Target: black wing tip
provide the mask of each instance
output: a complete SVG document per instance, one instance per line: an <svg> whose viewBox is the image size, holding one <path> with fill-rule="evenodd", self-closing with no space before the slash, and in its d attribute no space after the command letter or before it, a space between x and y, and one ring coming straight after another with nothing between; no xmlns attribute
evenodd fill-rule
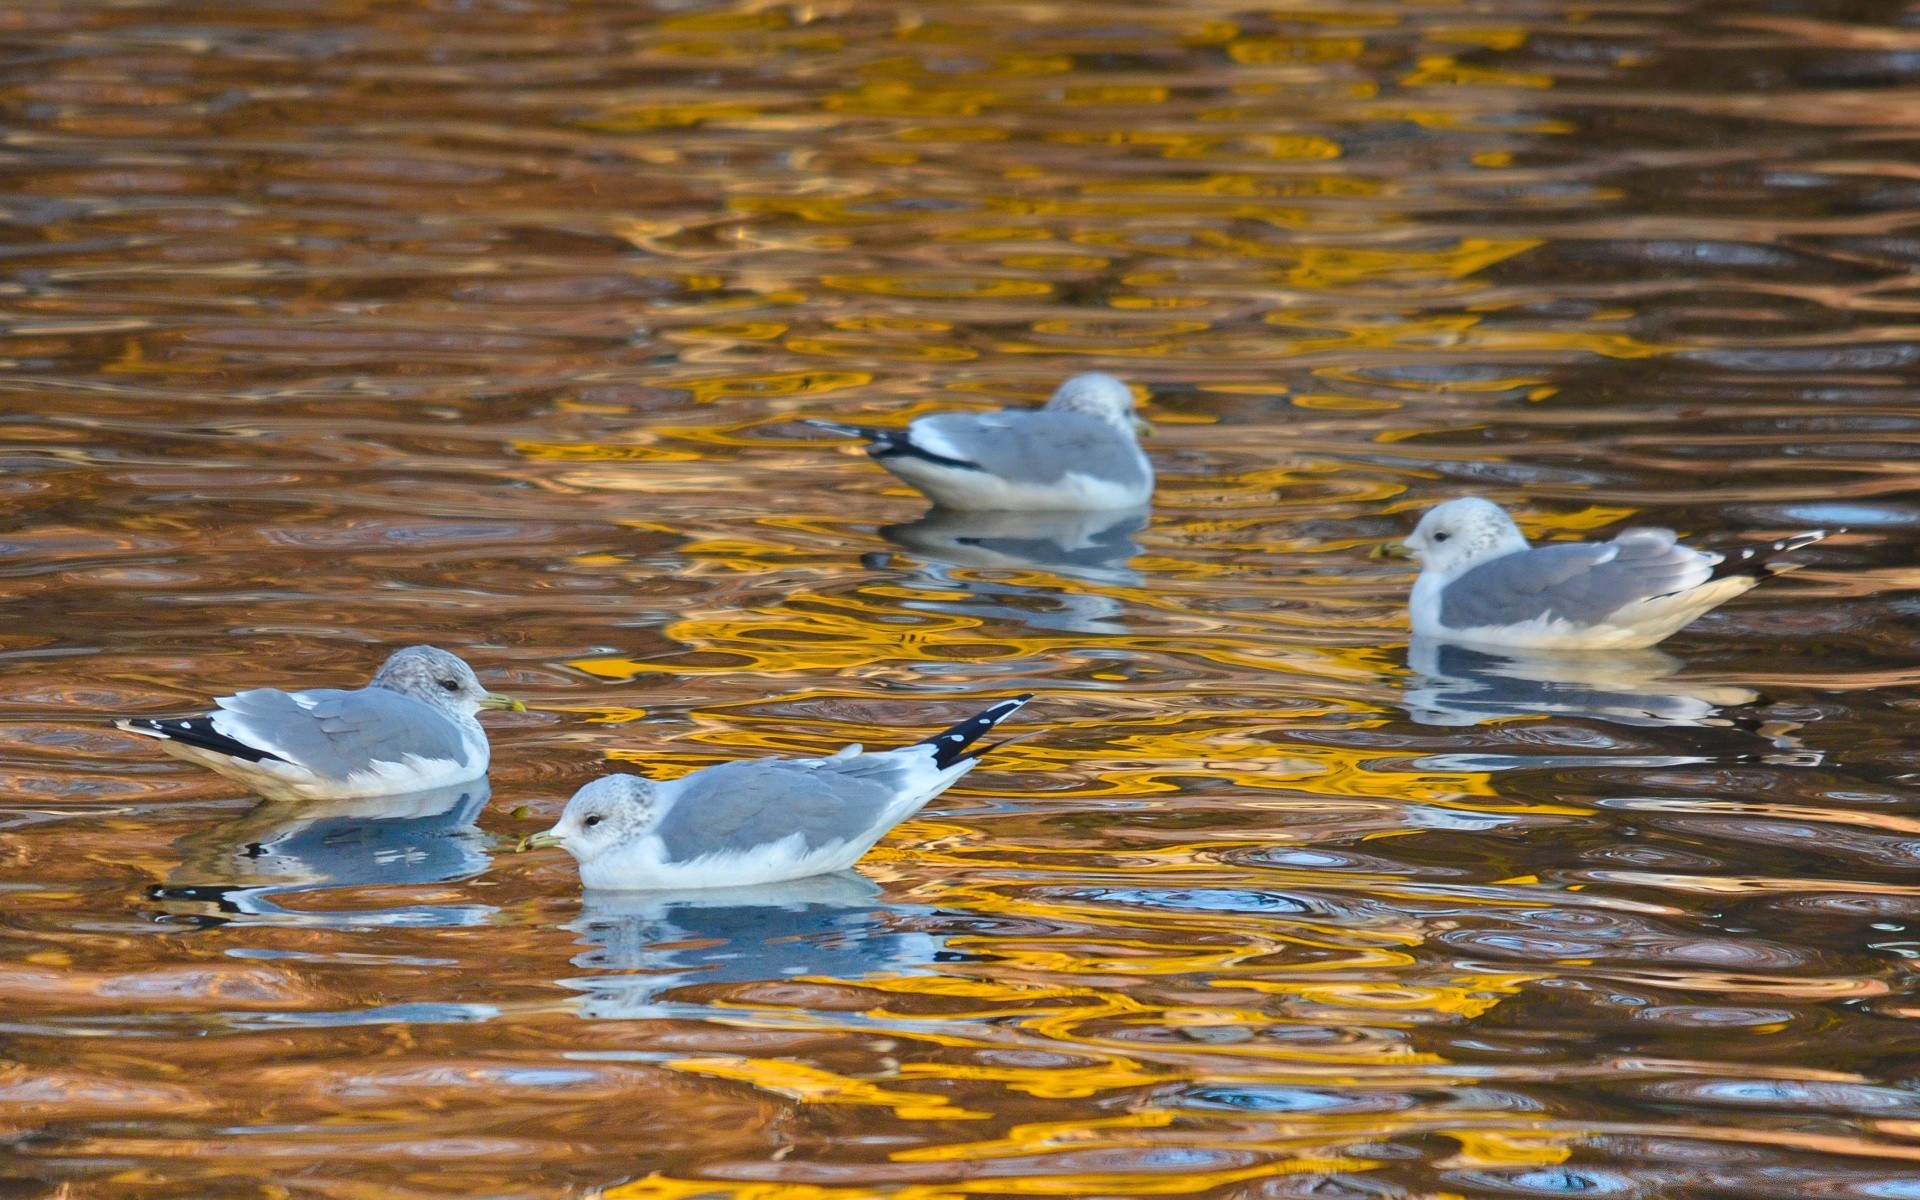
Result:
<svg viewBox="0 0 1920 1200"><path fill-rule="evenodd" d="M912 458L955 470L986 471L979 463L942 455L928 451L914 444L905 435L883 441L876 441L868 447L868 454L875 459L896 458Z"/></svg>
<svg viewBox="0 0 1920 1200"><path fill-rule="evenodd" d="M1798 551L1834 535L1846 532L1845 526L1828 529L1810 530L1783 538L1762 547L1746 547L1738 555L1729 557L1715 568L1711 579L1745 576L1760 580L1799 569L1805 564L1787 557Z"/></svg>
<svg viewBox="0 0 1920 1200"><path fill-rule="evenodd" d="M183 719L131 718L120 722L126 727L137 731L150 732L162 738L250 762L285 761L280 756L238 741L216 731L209 717Z"/></svg>
<svg viewBox="0 0 1920 1200"><path fill-rule="evenodd" d="M977 463L935 453L912 443L910 429L891 429L850 425L813 418L803 418L800 423L830 431L844 436L857 437L868 442L867 451L869 456L877 460L900 457L913 458L948 468L960 470L985 470Z"/></svg>
<svg viewBox="0 0 1920 1200"><path fill-rule="evenodd" d="M975 758L992 747L985 747L967 754L970 746L1033 699L1035 694L1025 693L1000 701L939 733L915 744L933 747L936 766L944 769L966 759Z"/></svg>

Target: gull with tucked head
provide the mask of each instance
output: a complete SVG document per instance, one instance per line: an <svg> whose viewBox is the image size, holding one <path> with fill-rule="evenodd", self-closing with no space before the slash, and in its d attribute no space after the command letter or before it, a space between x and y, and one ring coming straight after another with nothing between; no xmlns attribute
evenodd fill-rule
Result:
<svg viewBox="0 0 1920 1200"><path fill-rule="evenodd" d="M1425 514L1399 551L1422 563L1409 603L1414 636L1485 648L1533 650L1639 649L1657 644L1708 611L1757 585L1760 580L1799 566L1783 557L1828 535L1821 530L1788 537L1765 550L1747 549L1734 559L1681 545L1672 530L1630 527L1608 542L1555 543L1533 548L1503 508L1477 496L1442 503Z"/></svg>
<svg viewBox="0 0 1920 1200"><path fill-rule="evenodd" d="M1127 385L1108 375L1089 372L1065 381L1042 409L944 413L918 418L903 430L871 428L810 419L807 424L868 441L867 454L943 508L961 510L1099 511L1139 507L1151 500L1154 472L1136 439L1152 428L1135 415L1134 395Z"/></svg>
<svg viewBox="0 0 1920 1200"><path fill-rule="evenodd" d="M560 846L576 859L583 886L593 890L637 890L736 887L779 882L840 870L853 864L884 835L966 774L985 750L968 750L973 743L1032 699L1026 694L1000 702L933 737L899 749L866 754L857 743L825 758L744 760L709 767L675 780L658 782L627 774L610 775L583 786L569 801L553 828L522 840L521 849Z"/></svg>
<svg viewBox="0 0 1920 1200"><path fill-rule="evenodd" d="M217 699L214 713L187 719L134 718L117 721L118 728L160 740L164 751L207 767L274 800L331 800L412 792L466 782L487 773L490 743L474 715L482 709L526 710L518 700L488 692L461 658L432 646L413 646L392 654L366 687L355 690L317 689L291 692L258 688Z"/></svg>

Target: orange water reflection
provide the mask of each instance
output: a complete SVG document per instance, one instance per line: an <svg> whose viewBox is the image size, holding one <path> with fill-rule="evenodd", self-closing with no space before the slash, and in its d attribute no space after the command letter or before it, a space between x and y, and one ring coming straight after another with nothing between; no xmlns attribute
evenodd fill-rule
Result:
<svg viewBox="0 0 1920 1200"><path fill-rule="evenodd" d="M666 3L216 5L77 3L0 11L7 118L0 346L0 1195L172 1197L592 1196L638 1200L922 1200L991 1195L1889 1197L1920 1196L1920 1093L1910 1062L1920 858L1910 721L1915 338L1914 36L1900 11L1353 3L1314 6ZM846 875L738 894L582 898L566 862L501 853L610 760L669 775L735 756L911 739L1013 689L1040 692L1017 742ZM1407 654L1400 569L1366 558L1432 501L1473 489L1510 504L1537 538L1657 521L1711 541L1846 524L1819 566L1706 619L1659 660L1541 677ZM175 711L259 681L362 679L383 648L427 639L454 647L536 711L498 722L492 787L379 811L264 807L111 731L106 714ZM1148 388L1161 486L1154 511L1099 525L925 521L920 499L798 418L899 422L934 409L1039 402L1065 374L1097 368Z"/></svg>

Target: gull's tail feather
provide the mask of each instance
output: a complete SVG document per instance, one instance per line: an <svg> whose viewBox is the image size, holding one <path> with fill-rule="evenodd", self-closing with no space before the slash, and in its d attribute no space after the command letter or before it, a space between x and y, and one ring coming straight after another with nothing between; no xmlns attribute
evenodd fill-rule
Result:
<svg viewBox="0 0 1920 1200"><path fill-rule="evenodd" d="M209 718L165 719L138 718L116 720L115 725L122 730L215 752L246 761L258 762L268 759L283 761L279 756L218 733Z"/></svg>
<svg viewBox="0 0 1920 1200"><path fill-rule="evenodd" d="M801 419L801 423L846 436L861 438L869 443L867 450L868 455L876 460L894 457L907 457L919 459L947 468L977 471L981 469L977 463L940 454L914 444L911 439L911 429L890 429L850 425L818 419Z"/></svg>
<svg viewBox="0 0 1920 1200"><path fill-rule="evenodd" d="M1763 579L1804 567L1804 563L1789 557L1795 552L1835 534L1846 531L1842 528L1816 530L1799 533L1762 547L1749 547L1729 556L1714 568L1711 579L1741 576Z"/></svg>
<svg viewBox="0 0 1920 1200"><path fill-rule="evenodd" d="M988 746L969 753L967 748L1034 698L1032 694L1023 694L996 704L940 733L914 744L930 746L934 749L936 765L943 770L965 759L975 758L994 747Z"/></svg>

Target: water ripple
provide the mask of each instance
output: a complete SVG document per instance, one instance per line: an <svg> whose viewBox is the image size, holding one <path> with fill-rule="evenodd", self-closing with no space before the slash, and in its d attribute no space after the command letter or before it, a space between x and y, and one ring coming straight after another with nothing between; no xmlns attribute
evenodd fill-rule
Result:
<svg viewBox="0 0 1920 1200"><path fill-rule="evenodd" d="M0 979L9 1170L32 1195L592 1195L614 1200L953 1200L972 1195L1916 1196L1907 1041L1920 886L1911 738L1915 181L1903 153L1919 44L1898 13L1359 5L1263 10L1198 5L704 5L128 7L86 1L7 12L0 288ZM667 777L733 757L912 741L1008 689L1038 691L1030 728L843 877L747 895L580 899L567 862L499 853L611 761ZM1652 655L1574 665L1443 654L1404 644L1404 569L1366 557L1430 503L1471 490L1501 501L1545 541L1656 523L1718 548L1841 524L1814 566L1715 613ZM492 793L283 813L110 729L109 715L182 712L261 681L356 681L393 644L448 644L535 711L495 720ZM1078 370L1116 371L1142 388L1161 485L1154 510L1104 522L955 519L798 419L899 423L934 410L1035 403Z"/></svg>

